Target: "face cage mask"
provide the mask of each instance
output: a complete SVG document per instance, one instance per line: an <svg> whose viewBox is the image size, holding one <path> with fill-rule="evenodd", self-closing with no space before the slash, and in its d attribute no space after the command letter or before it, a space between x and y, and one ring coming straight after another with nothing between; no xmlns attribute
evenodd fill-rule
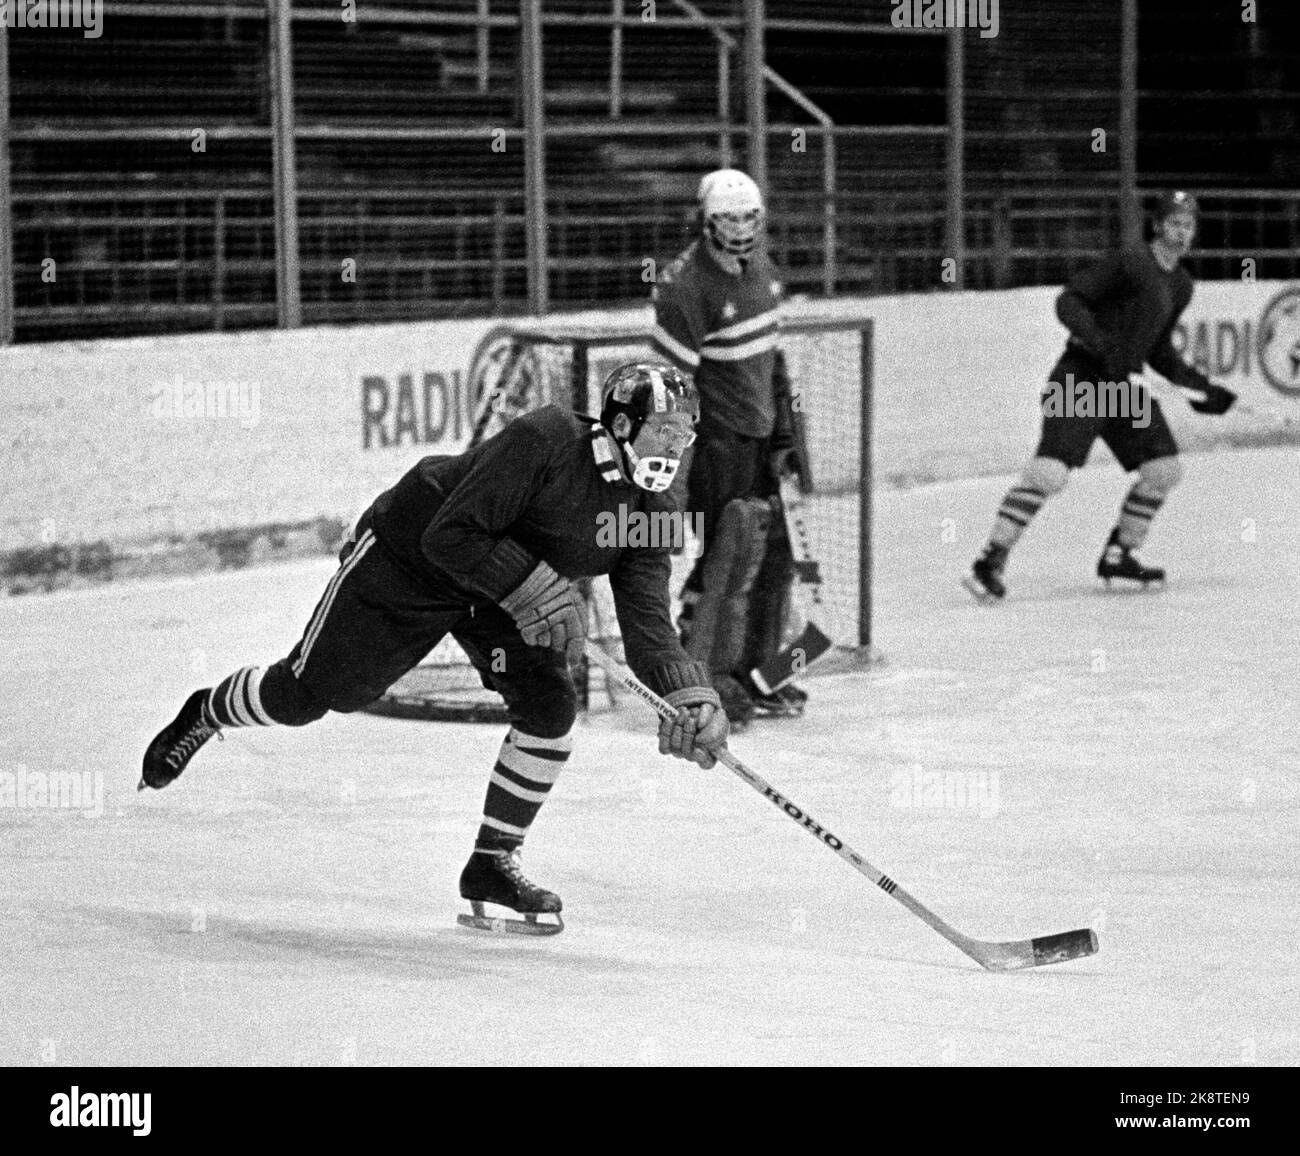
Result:
<svg viewBox="0 0 1300 1156"><path fill-rule="evenodd" d="M628 463L632 468L632 480L635 485L649 492L660 493L667 491L671 486L680 465L681 460L659 455L641 457L636 452L630 442L624 442L623 447Z"/></svg>
<svg viewBox="0 0 1300 1156"><path fill-rule="evenodd" d="M715 214L706 218L706 223L710 239L715 247L734 256L742 257L750 255L756 247L762 224L762 214L757 215L749 220L728 219L727 215Z"/></svg>

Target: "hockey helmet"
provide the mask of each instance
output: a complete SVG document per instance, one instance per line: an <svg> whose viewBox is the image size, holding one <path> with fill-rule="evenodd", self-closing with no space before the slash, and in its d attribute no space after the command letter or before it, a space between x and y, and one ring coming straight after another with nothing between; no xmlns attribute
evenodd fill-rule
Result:
<svg viewBox="0 0 1300 1156"><path fill-rule="evenodd" d="M694 426L700 417L699 392L688 377L670 365L653 362L628 363L615 370L605 381L602 392L601 422L621 447L632 481L641 488L653 492L665 492L672 483L680 463L680 450L675 457L668 454L640 455L633 446L647 420L656 414L686 413ZM694 440L693 433L681 448ZM619 422L620 415L626 417L626 422Z"/></svg>
<svg viewBox="0 0 1300 1156"><path fill-rule="evenodd" d="M744 172L734 169L721 169L706 174L701 180L697 195L706 235L716 248L731 255L741 257L750 254L755 247L764 220L765 212L761 191L756 183Z"/></svg>
<svg viewBox="0 0 1300 1156"><path fill-rule="evenodd" d="M1196 218L1199 214L1199 206L1196 197L1185 190L1169 190L1161 194L1157 202L1153 217L1154 223L1158 225L1171 216L1178 214L1189 214Z"/></svg>

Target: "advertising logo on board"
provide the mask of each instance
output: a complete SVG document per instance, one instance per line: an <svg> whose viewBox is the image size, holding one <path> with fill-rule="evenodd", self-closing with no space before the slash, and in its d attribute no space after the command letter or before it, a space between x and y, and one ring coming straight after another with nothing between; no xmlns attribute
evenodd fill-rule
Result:
<svg viewBox="0 0 1300 1156"><path fill-rule="evenodd" d="M1258 326L1258 360L1263 376L1274 389L1289 397L1300 397L1300 287L1292 287L1277 295L1265 309Z"/></svg>
<svg viewBox="0 0 1300 1156"><path fill-rule="evenodd" d="M1274 294L1263 307L1239 312L1220 303L1198 319L1184 318L1174 329L1172 337L1175 350L1199 370L1212 377L1235 379L1241 385L1259 377L1272 393L1300 402L1300 285L1291 285Z"/></svg>

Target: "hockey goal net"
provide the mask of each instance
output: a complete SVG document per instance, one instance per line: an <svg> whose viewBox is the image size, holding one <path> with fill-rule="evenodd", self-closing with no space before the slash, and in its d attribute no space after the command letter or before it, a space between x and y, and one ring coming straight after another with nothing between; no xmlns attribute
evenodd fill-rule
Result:
<svg viewBox="0 0 1300 1156"><path fill-rule="evenodd" d="M873 322L859 315L800 314L783 316L781 342L791 380L795 406L811 467L812 490L802 509L811 554L817 562L822 582L816 605L807 597L795 597L788 634L793 639L811 615L836 645L809 673L840 671L868 664L874 655L871 645L871 430L873 366ZM487 439L520 414L553 402L595 415L599 410L601 387L608 374L622 364L652 356L648 328L639 324L578 325L561 320L517 326L488 353L471 388L479 399L470 444ZM507 718L500 697L485 688L461 649L449 637L369 708L373 713L425 719L500 722ZM621 638L606 578L586 584L592 637L622 658ZM583 709L595 709L615 698L601 670L584 666L575 675ZM674 606L699 549L694 541L674 561L673 586Z"/></svg>

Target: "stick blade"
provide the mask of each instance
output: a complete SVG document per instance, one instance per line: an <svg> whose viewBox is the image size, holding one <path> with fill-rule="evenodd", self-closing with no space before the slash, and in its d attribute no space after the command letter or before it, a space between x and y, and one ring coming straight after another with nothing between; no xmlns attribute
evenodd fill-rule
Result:
<svg viewBox="0 0 1300 1156"><path fill-rule="evenodd" d="M792 681L833 647L833 641L813 623L809 622L800 636L786 648L772 657L762 666L753 670L750 675L763 694L772 694Z"/></svg>
<svg viewBox="0 0 1300 1156"><path fill-rule="evenodd" d="M1086 928L1055 935L1037 938L1031 941L1034 957L1034 965L1039 966L1068 961L1096 954L1099 950L1099 940L1094 930Z"/></svg>
<svg viewBox="0 0 1300 1156"><path fill-rule="evenodd" d="M973 942L968 953L988 971L1004 971L1019 970L1074 960L1099 952L1098 938L1092 929L1077 929L1072 931L1028 940L996 943Z"/></svg>

